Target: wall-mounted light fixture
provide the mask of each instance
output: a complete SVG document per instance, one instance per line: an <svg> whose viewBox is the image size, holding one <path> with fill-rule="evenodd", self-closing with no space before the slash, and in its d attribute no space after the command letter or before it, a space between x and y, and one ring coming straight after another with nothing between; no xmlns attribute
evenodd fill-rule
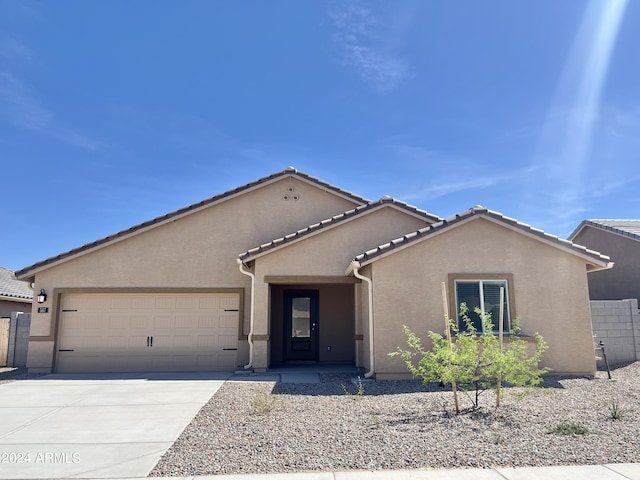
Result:
<svg viewBox="0 0 640 480"><path fill-rule="evenodd" d="M40 293L37 297L37 302L40 304L45 303L47 299L47 295L44 289L41 289Z"/></svg>

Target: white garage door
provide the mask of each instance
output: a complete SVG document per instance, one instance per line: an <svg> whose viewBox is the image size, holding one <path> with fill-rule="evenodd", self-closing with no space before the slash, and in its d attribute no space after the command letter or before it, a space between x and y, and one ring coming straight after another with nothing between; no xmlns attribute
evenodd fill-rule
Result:
<svg viewBox="0 0 640 480"><path fill-rule="evenodd" d="M209 371L231 370L236 369L239 320L239 293L157 293L104 293L84 294L64 294L62 298L57 349L56 371L62 373L85 372Z"/></svg>

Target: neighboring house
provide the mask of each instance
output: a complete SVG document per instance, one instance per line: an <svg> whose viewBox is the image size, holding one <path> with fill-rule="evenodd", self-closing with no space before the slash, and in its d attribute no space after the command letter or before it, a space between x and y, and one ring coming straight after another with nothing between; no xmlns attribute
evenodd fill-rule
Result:
<svg viewBox="0 0 640 480"><path fill-rule="evenodd" d="M608 300L637 299L640 303L640 220L593 219L583 221L570 236L569 240L607 253L615 263L615 267L609 270L591 273L589 277L589 290L591 300Z"/></svg>
<svg viewBox="0 0 640 480"><path fill-rule="evenodd" d="M451 312L462 300L494 312L500 287L506 288L507 331L512 318L520 317L523 334L542 333L550 345L543 362L557 373L594 374L595 366L586 272L610 268L609 258L478 206L446 220L386 196L373 202L290 168L17 271L18 277L47 292L46 312L33 314L28 363L30 371L50 372L230 370L245 367L260 371L288 362L351 363L382 379L408 376L401 360L386 355L405 343L401 325L408 325L420 335L444 329L440 282L447 284Z"/></svg>
<svg viewBox="0 0 640 480"><path fill-rule="evenodd" d="M0 317L10 317L12 312L23 312L27 313L31 311L33 296L33 291L27 282L17 280L14 275L15 272L0 266Z"/></svg>

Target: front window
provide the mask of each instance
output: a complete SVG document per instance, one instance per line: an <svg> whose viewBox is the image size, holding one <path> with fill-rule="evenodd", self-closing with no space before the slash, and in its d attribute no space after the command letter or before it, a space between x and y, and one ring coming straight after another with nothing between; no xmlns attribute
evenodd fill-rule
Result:
<svg viewBox="0 0 640 480"><path fill-rule="evenodd" d="M478 333L483 332L483 328L481 318L476 309L491 315L491 322L493 325L493 332L497 333L499 331L500 309L500 287L504 288L503 313L503 331L506 333L510 332L511 326L509 305L508 284L507 279L465 279L463 280L455 280L455 291L458 326L459 331L464 331L468 328L463 318L460 314L460 304L465 303L468 309L467 315Z"/></svg>

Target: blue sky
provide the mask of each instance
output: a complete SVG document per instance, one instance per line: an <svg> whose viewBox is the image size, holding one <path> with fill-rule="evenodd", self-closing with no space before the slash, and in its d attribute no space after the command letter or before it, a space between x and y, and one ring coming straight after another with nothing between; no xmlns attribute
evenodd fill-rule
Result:
<svg viewBox="0 0 640 480"><path fill-rule="evenodd" d="M14 270L291 166L368 198L390 195L444 217L480 204L565 238L584 218L640 218L640 60L640 2L556 0L340 1L169 1L159 0L61 1L0 0L0 176L3 189L0 264Z"/></svg>

